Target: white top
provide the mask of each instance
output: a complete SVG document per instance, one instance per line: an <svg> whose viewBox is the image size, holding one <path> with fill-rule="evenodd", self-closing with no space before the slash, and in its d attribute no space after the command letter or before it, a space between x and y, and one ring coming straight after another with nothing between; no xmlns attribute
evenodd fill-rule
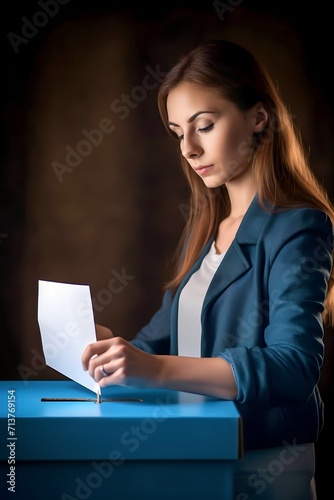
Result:
<svg viewBox="0 0 334 500"><path fill-rule="evenodd" d="M182 356L201 357L201 335L202 331L201 322L201 313L204 299L211 281L215 273L226 253L218 254L215 247L215 242L213 242L208 253L204 258L199 269L193 274L182 290L179 298L178 319L178 355Z"/></svg>

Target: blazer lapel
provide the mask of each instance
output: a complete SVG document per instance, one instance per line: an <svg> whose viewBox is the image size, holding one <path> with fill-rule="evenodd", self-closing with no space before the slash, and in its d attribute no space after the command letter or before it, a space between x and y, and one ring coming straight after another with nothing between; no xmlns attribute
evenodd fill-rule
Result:
<svg viewBox="0 0 334 500"><path fill-rule="evenodd" d="M249 256L249 252L246 252L246 246L251 245L256 245L257 241L270 212L264 210L259 204L257 194L249 207L241 223L234 239L213 278L208 289L203 305L202 314L204 314L209 303L218 295L224 292L226 288L249 270L253 264Z"/></svg>
<svg viewBox="0 0 334 500"><path fill-rule="evenodd" d="M267 219L269 212L263 209L259 204L257 194L250 205L241 223L233 241L215 274L211 282L204 300L202 311L202 317L204 315L209 303L218 295L224 292L228 286L239 278L249 270L253 264L245 251L245 245L253 245L257 243L260 234ZM172 306L171 313L171 326L172 330L171 341L171 354L177 354L177 332L178 310L179 297L183 288L190 278L193 273L199 269L203 259L209 250L214 238L211 238L206 245L197 261L181 283L175 295Z"/></svg>
<svg viewBox="0 0 334 500"><path fill-rule="evenodd" d="M234 240L232 243L215 274L210 284L203 303L202 314L205 314L205 311L209 303L218 295L222 294L226 288L240 277L251 267L251 263L246 259L239 244Z"/></svg>

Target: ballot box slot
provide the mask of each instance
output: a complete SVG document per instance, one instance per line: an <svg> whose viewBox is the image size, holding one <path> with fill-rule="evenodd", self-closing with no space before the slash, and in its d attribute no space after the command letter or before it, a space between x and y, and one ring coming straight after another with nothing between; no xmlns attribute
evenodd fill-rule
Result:
<svg viewBox="0 0 334 500"><path fill-rule="evenodd" d="M86 402L103 403L107 402L116 403L134 403L143 402L143 399L137 398L109 398L105 399L82 398L41 398L42 403L43 402Z"/></svg>

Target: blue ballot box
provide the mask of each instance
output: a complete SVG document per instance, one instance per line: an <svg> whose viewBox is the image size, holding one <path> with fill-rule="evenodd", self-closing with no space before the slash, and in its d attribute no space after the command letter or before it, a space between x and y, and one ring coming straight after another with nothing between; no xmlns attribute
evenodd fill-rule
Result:
<svg viewBox="0 0 334 500"><path fill-rule="evenodd" d="M73 381L0 381L0 499L12 498L16 500L194 500L234 500L233 465L242 455L242 422L233 402L177 391L133 388L114 386L102 389L102 403L97 403L95 394Z"/></svg>

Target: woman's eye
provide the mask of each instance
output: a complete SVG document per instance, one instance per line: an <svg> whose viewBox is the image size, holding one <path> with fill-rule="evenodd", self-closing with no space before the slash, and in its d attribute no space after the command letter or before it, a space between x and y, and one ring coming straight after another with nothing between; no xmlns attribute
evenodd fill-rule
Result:
<svg viewBox="0 0 334 500"><path fill-rule="evenodd" d="M211 124L207 126L202 128L198 128L197 130L198 132L202 132L204 133L208 132L213 129L214 124ZM182 135L177 136L178 140L181 141L182 141L184 137L183 133Z"/></svg>
<svg viewBox="0 0 334 500"><path fill-rule="evenodd" d="M199 128L198 131L201 132L208 132L213 129L213 124L211 124L203 128Z"/></svg>

